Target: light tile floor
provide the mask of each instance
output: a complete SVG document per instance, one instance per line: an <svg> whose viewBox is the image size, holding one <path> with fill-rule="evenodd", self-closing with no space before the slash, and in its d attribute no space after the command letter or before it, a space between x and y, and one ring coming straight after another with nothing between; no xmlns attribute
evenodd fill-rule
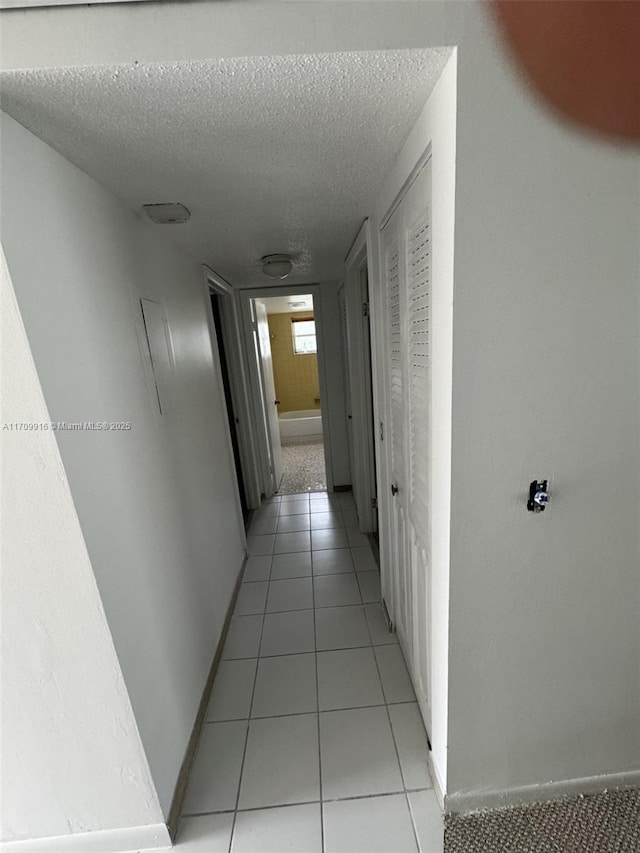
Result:
<svg viewBox="0 0 640 853"><path fill-rule="evenodd" d="M442 821L427 769L427 742L415 697L396 637L387 631L380 600L379 574L372 549L359 533L351 494L313 494L276 496L253 515L248 533L250 555L225 645L185 801L177 847L186 853L443 853Z"/></svg>

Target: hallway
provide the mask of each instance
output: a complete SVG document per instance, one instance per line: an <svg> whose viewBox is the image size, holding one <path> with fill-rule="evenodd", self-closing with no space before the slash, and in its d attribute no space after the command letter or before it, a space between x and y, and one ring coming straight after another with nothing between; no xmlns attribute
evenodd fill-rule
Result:
<svg viewBox="0 0 640 853"><path fill-rule="evenodd" d="M310 494L272 497L252 518L248 539L251 552L223 653L187 793L178 838L178 849L193 853L442 853L442 821L427 769L427 741L396 637L387 631L380 602L380 574L366 537L359 532L352 495Z"/></svg>

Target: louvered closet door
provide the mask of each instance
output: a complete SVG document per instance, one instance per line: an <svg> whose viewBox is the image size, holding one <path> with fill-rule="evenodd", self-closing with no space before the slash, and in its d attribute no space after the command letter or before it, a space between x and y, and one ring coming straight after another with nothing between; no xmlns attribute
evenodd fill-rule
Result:
<svg viewBox="0 0 640 853"><path fill-rule="evenodd" d="M394 530L390 534L395 546L393 554L394 590L393 616L426 727L430 730L430 692L431 674L430 643L431 570L430 549L431 527L430 489L431 424L431 367L430 340L432 251L430 206L431 202L431 169L429 161L411 185L383 231L387 301L389 362L388 373L391 425L391 472L399 492L391 499Z"/></svg>
<svg viewBox="0 0 640 853"><path fill-rule="evenodd" d="M404 289L401 285L405 277L405 260L402 221L402 209L398 208L382 231L384 258L387 334L387 372L389 391L390 416L387 422L385 439L388 443L391 486L396 492L394 496L389 496L391 525L390 535L392 571L389 600L385 600L403 648L407 648L410 631L411 609L411 589L407 556L407 503L406 499L407 483L407 429L405 398L406 392L406 342Z"/></svg>
<svg viewBox="0 0 640 853"><path fill-rule="evenodd" d="M409 546L412 595L412 647L411 651L414 685L425 719L425 723L430 729L430 646L431 572L430 549L431 523L430 490L431 422L430 310L431 302L431 233L430 210L423 202L430 197L428 172L410 191L408 216L414 213L416 207L420 210L410 224L407 235L407 309L409 390L408 397L409 457L410 486L409 501Z"/></svg>

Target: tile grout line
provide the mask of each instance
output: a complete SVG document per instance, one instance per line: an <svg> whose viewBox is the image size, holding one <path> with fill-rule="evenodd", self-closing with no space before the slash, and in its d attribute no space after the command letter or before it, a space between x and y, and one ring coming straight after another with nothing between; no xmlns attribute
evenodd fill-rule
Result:
<svg viewBox="0 0 640 853"><path fill-rule="evenodd" d="M380 600L364 602L362 600L345 604L335 604L323 605L315 608L317 610L326 610L338 608L344 608L362 606L370 604L380 604ZM274 611L261 611L245 614L237 614L244 616L258 616L263 615L263 612L267 615L273 615L287 613L311 612L314 608L306 607L302 608ZM350 573L341 573L344 574L352 574ZM303 579L310 579L308 578L300 578ZM360 595L360 590L358 589Z"/></svg>
<svg viewBox="0 0 640 853"><path fill-rule="evenodd" d="M376 648L386 647L397 644L392 643L376 644L367 643L354 646L342 646L334 648L318 649L319 653L342 651L347 651L371 647ZM277 657L290 656L294 656L306 654L313 654L312 650L297 652L282 652L275 654L261 655L259 659L269 659ZM256 659L254 655L245 657L223 659L227 662ZM387 703L392 705L405 703L414 700L408 700L404 699L396 702L391 702ZM283 611L285 612L298 613L311 611ZM333 608L319 608L322 610L328 610ZM359 605L349 605L349 607L356 607ZM279 614L264 614L265 615L281 615ZM259 616L262 614L252 614Z"/></svg>
<svg viewBox="0 0 640 853"><path fill-rule="evenodd" d="M404 701L375 703L364 705L347 706L335 708L328 708L318 712L328 714L346 711L356 711L371 708L393 707L403 705L416 705L416 700L402 700ZM239 717L220 720L213 720L205 722L204 725L215 725L220 723L235 722L243 722L264 719L277 719L284 716L308 716L314 713L314 711L299 711L280 714L273 714L245 717ZM320 651L316 654L321 654L330 653L334 651L350 651L353 649L341 649L339 650L326 650ZM270 660L276 657L289 657L293 655L282 655L269 658L264 657L259 660ZM304 652L302 653L296 653L296 656L314 654L313 652ZM371 648L370 646L356 647L359 649L366 649Z"/></svg>
<svg viewBox="0 0 640 853"><path fill-rule="evenodd" d="M273 578L275 582L284 580L288 580L312 577L319 577L343 574L365 574L371 572L380 573L377 568L356 569L356 568L343 571L322 572L318 574L304 575L293 575L289 577ZM295 554L311 554L311 551L304 551L302 552L289 552L260 555L250 555L250 558L262 556L280 557L291 556ZM243 581L244 585L254 583L265 582L266 579L254 581ZM326 553L322 549L316 553ZM344 551L348 549L336 549L334 550Z"/></svg>
<svg viewBox="0 0 640 853"><path fill-rule="evenodd" d="M368 570L360 571L346 570L348 571L326 572L318 574L304 575L300 575L278 578L273 578L274 583L290 580L297 580L324 577L329 577L339 575L366 574L370 571L375 573L375 570ZM266 583L266 579L252 581L243 581L244 584ZM234 614L237 615L260 615L258 614ZM274 554L273 557L280 556L288 556L286 555ZM379 600L365 603L379 603ZM306 552L295 552L298 553L308 553ZM259 555L262 556L271 556L269 555ZM333 606L341 606L339 605L330 605ZM311 608L302 608L305 609L313 609Z"/></svg>
<svg viewBox="0 0 640 853"><path fill-rule="evenodd" d="M315 592L315 583L313 583L314 617L314 629L316 669L317 697L317 705L318 713L317 717L318 725L318 745L320 776L320 804L321 826L321 841L323 853L326 853L325 840L324 813L324 794L322 780L321 738L320 725L320 694L319 687L317 635L315 627L316 623ZM364 616L364 606L361 600L360 606L366 622L366 616ZM353 561L350 550L349 553L350 558L353 566ZM362 600L359 586L357 583L358 592ZM312 553L312 572L313 570L313 551Z"/></svg>
<svg viewBox="0 0 640 853"><path fill-rule="evenodd" d="M416 847L416 853L420 853L420 843L412 811L408 793L397 741L391 718L390 709L390 704L387 698L387 693L385 689L377 657L374 646L374 651L373 651L375 663L385 702L385 708L393 743L403 788L406 806L409 814L414 840Z"/></svg>
<svg viewBox="0 0 640 853"><path fill-rule="evenodd" d="M355 648L371 648L374 653L374 658L376 665L376 669L381 686L386 707L387 702L377 661L372 633L366 613L366 605L373 603L364 601L361 585L357 573L351 549L356 546L349 543L348 548L352 569L347 572L329 573L329 576L333 574L341 574L356 575L356 586L360 599L359 603L347 605L333 605L323 608L317 608L315 597L315 578L328 575L315 576L313 572L313 548L309 548L312 565L311 576L304 576L300 579L310 578L311 583L314 641L314 653L316 684L316 711L318 744L320 811L321 825L321 838L322 850L325 851L324 826L324 801L322 779L322 763L320 737L320 719L319 688L318 653L316 610L321 609L330 609L330 607L343 607L354 606L358 607L365 620L369 642L367 646L347 647L343 650ZM253 687L247 724L247 729L236 802L236 807L233 813L233 821L229 852L232 848L238 811L246 811L238 809L248 746L249 729L252 716L257 680L258 668L261 660L265 659L262 654L262 647L269 595L273 578L273 564L275 553L273 549L270 554L271 562L262 616L262 624ZM387 706L387 716L394 741L394 746L402 780L404 793L411 816L411 812L408 800L400 763L388 709ZM275 613L300 612L309 608L301 608L297 610L272 611ZM361 799L369 795L359 797L345 798L335 798L336 800L343 799ZM280 514L278 514L276 525L276 532L279 526ZM385 792L382 796L391 795L398 792ZM341 649L330 649L326 651L341 651ZM281 580L292 580L296 578L285 578ZM313 533L309 531L310 541ZM276 655L270 657L287 656L285 655ZM315 549L320 551L333 549ZM304 552L290 552L292 553L306 553ZM273 715L275 716L287 716L286 715ZM275 548L275 537L274 539L274 550ZM356 706L360 707L370 707L368 706ZM342 709L332 709L337 711Z"/></svg>
<svg viewBox="0 0 640 853"><path fill-rule="evenodd" d="M320 723L319 684L318 659L318 653L315 592L315 585L313 579L313 551L311 552L312 572L311 586L312 592L313 614L314 646L315 672L316 682L316 711L318 751L319 786L320 808L320 827L321 849L322 853L325 853L324 820L323 791Z"/></svg>
<svg viewBox="0 0 640 853"><path fill-rule="evenodd" d="M308 805L321 804L321 802L329 803L354 801L385 797L397 796L403 794L404 790L393 790L395 791L380 792L369 794L365 794L328 798L323 801L319 800L307 800L284 804L257 806L244 809L238 809L237 811L243 814L256 811L269 810L293 807L303 805ZM227 810L195 812L184 815L183 817L188 818L200 817L210 815L229 815L234 814L236 810ZM427 787L408 789L409 793L416 793L432 791L434 789Z"/></svg>
<svg viewBox="0 0 640 853"><path fill-rule="evenodd" d="M236 796L235 808L233 812L233 817L230 837L229 842L229 853L231 853L233 845L241 790L249 738L251 715L255 694L260 657L260 651L262 643L266 613L266 604L268 597L273 559L273 554L271 554L271 565L269 573L269 578L262 616L262 622L256 660L256 666L255 670L248 715L246 722L246 726L245 739Z"/></svg>

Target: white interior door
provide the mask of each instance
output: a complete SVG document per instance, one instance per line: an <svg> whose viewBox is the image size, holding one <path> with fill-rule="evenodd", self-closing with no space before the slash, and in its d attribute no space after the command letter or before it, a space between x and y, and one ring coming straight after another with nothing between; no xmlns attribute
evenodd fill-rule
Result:
<svg viewBox="0 0 640 853"><path fill-rule="evenodd" d="M362 336L361 343L362 365L362 415L363 425L362 434L364 458L363 466L365 473L365 480L367 488L365 497L366 503L365 507L368 512L368 521L366 530L375 534L378 530L377 487L377 474L374 445L374 421L373 384L371 346L371 328L369 283L368 268L366 264L360 271L360 298L362 307L361 318L361 326Z"/></svg>
<svg viewBox="0 0 640 853"><path fill-rule="evenodd" d="M347 417L347 427L350 468L353 475L355 464L354 466L355 454L351 388L350 373L351 360L349 346L348 330L347 307L344 284L338 291L341 325L341 332L343 356L343 371L346 413ZM352 484L356 507L358 503L357 484L357 479L354 475Z"/></svg>
<svg viewBox="0 0 640 853"><path fill-rule="evenodd" d="M390 599L385 602L402 644L406 649L406 634L408 627L407 597L409 592L406 574L407 563L406 556L406 454L404 389L406 384L403 357L404 346L402 321L401 266L401 251L400 214L397 210L385 227L382 235L387 333L387 370L389 397L389 415L387 422L388 459L391 495L387 497L391 505L390 520L391 570Z"/></svg>
<svg viewBox="0 0 640 853"><path fill-rule="evenodd" d="M263 401L271 448L271 462L273 470L274 484L274 490L278 491L283 475L283 463L276 393L275 388L269 330L266 307L262 301L254 299L257 342L259 351L261 371L264 391Z"/></svg>
<svg viewBox="0 0 640 853"><path fill-rule="evenodd" d="M387 372L389 408L389 467L391 479L391 555L392 559L391 598L387 605L405 655L426 727L430 731L430 629L429 620L431 588L430 538L431 534L430 479L431 429L430 315L431 275L431 165L429 160L406 190L381 232L386 308L388 357Z"/></svg>

